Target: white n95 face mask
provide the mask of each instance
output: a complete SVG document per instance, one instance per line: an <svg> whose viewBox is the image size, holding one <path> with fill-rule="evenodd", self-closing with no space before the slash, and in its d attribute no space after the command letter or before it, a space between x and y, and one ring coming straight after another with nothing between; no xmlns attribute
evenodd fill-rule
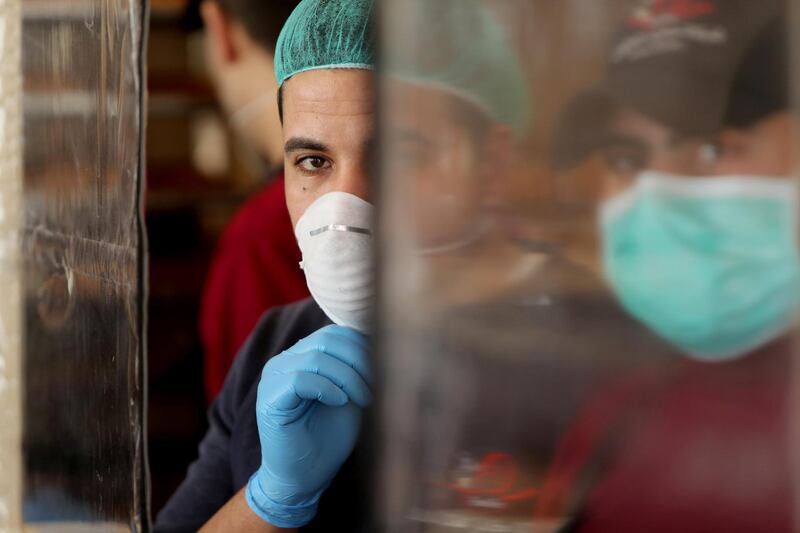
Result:
<svg viewBox="0 0 800 533"><path fill-rule="evenodd" d="M375 295L373 258L373 205L353 195L342 192L332 192L322 196L309 206L295 227L295 235L302 253L301 267L305 273L307 285L314 299L327 316L336 324L366 333L370 330L373 300Z"/></svg>

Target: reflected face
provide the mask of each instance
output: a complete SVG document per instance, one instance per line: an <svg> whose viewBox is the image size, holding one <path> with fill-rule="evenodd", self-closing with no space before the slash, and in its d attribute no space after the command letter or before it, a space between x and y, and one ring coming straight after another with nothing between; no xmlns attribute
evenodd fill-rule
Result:
<svg viewBox="0 0 800 533"><path fill-rule="evenodd" d="M712 137L683 138L675 134L671 129L633 110L620 110L610 124L610 141L603 151L609 168L603 184L603 197L610 197L629 187L638 173L645 171L655 171L673 175L705 177L721 176L789 176L792 166L792 146L793 140L791 120L789 112L780 112L766 117L747 129L727 129Z"/></svg>
<svg viewBox="0 0 800 533"><path fill-rule="evenodd" d="M283 84L283 99L284 121L283 125L284 147L285 181L287 205L294 226L310 204L324 194L331 192L347 192L370 202L370 160L373 155L375 110L373 74L369 71L340 69L310 71L297 74Z"/></svg>
<svg viewBox="0 0 800 533"><path fill-rule="evenodd" d="M623 109L618 112L610 124L611 140L603 151L609 167L609 171L603 184L602 192L605 197L613 196L631 185L637 174L644 171L652 171L684 176L711 176L716 154L716 145L713 139L703 138L680 138L669 128L635 111Z"/></svg>
<svg viewBox="0 0 800 533"><path fill-rule="evenodd" d="M470 235L481 218L484 193L486 189L488 163L483 150L483 139L489 124L482 113L471 105L440 90L397 82L391 87L393 104L388 111L387 123L391 128L388 134L389 171L394 179L408 180L409 185L411 218L415 225L415 235L420 246L431 247L446 245L461 240Z"/></svg>
<svg viewBox="0 0 800 533"><path fill-rule="evenodd" d="M612 170L605 182L605 200L600 211L604 271L607 279L625 308L659 335L696 360L725 361L739 357L771 341L788 330L798 307L796 296L800 280L800 264L795 243L794 185L791 179L792 130L788 112L769 115L746 129L725 129L712 140L704 141L714 147L706 154L701 140L679 140L664 128L640 116L620 113L613 123L619 149L605 151ZM664 176L642 176L645 171L663 172ZM630 194L617 194L629 187ZM616 154L620 163L614 168Z"/></svg>
<svg viewBox="0 0 800 533"><path fill-rule="evenodd" d="M715 175L742 175L786 177L792 173L794 136L791 116L789 112L779 112L768 116L746 130L723 130L720 141L720 153L715 168Z"/></svg>

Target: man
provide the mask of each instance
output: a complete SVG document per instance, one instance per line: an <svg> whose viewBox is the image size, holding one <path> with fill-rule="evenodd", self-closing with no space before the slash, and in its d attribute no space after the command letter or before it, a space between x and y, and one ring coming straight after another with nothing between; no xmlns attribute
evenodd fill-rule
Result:
<svg viewBox="0 0 800 533"><path fill-rule="evenodd" d="M228 225L218 244L205 285L200 312L200 332L204 350L204 377L207 399L212 401L219 392L234 358L262 314L268 309L307 297L308 293L302 271L297 267L300 257L285 203L281 128L275 95L277 89L273 73L274 50L281 27L297 4L297 0L200 0L192 3L187 14L188 20L193 12L200 16L205 29L206 61L211 79L223 108L236 132L263 157L271 172L267 184L241 207Z"/></svg>
<svg viewBox="0 0 800 533"><path fill-rule="evenodd" d="M293 530L302 527L302 531L369 531L368 495L359 464L364 458L360 450L350 457L359 435L362 408L370 403L371 389L367 339L354 328L367 332L372 294L371 258L372 228L368 168L374 130L373 45L368 28L373 3L369 0L303 0L288 19L276 47L275 70L282 110L287 205L303 255L303 267L313 298L275 309L264 316L238 357L221 393L209 411L210 429L200 446L200 457L190 468L186 479L157 519L156 531L265 531Z"/></svg>
<svg viewBox="0 0 800 533"><path fill-rule="evenodd" d="M386 138L383 151L388 187L395 187L408 198L397 202L404 219L410 222L414 249L426 264L426 286L421 292L430 296L426 300L453 305L482 300L517 289L514 285L528 277L542 262L542 257L520 249L501 235L488 199L495 184L510 175L516 141L525 134L529 115L528 89L521 63L502 26L482 2L445 0L434 3L411 0L397 14L410 20L397 22L400 27L414 27L415 45L387 50ZM439 50L420 61L418 54L434 49ZM468 283L472 290L463 290Z"/></svg>
<svg viewBox="0 0 800 533"><path fill-rule="evenodd" d="M556 151L564 161L580 159L599 149L608 161L600 219L605 277L629 314L676 348L675 363L668 371L633 376L590 403L565 438L539 505L540 515L572 516L569 531L688 531L793 531L791 467L790 334L799 313L800 267L796 236L796 181L791 177L793 136L788 108L788 71L785 8L783 1L752 3L717 0L705 3L703 12L646 18L666 22L641 26L642 12L633 17L614 48L607 78L601 89L584 96L568 112Z"/></svg>

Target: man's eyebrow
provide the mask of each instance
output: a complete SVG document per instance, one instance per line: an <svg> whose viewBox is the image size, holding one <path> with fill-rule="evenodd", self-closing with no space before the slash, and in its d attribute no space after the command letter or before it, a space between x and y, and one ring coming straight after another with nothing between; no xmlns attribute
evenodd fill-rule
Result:
<svg viewBox="0 0 800 533"><path fill-rule="evenodd" d="M322 143L309 138L297 137L290 138L285 144L284 150L287 154L294 151L305 150L324 152L330 152L329 147Z"/></svg>

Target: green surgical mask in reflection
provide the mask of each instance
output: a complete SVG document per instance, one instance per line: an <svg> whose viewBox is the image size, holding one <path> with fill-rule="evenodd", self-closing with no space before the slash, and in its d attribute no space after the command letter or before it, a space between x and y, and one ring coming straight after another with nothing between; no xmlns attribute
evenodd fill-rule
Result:
<svg viewBox="0 0 800 533"><path fill-rule="evenodd" d="M601 208L601 225L606 275L625 308L659 335L695 358L706 361L724 361L741 356L784 334L792 325L799 309L800 271L796 238L796 183L789 179L745 177L690 178L644 172L630 189L606 202Z"/></svg>

